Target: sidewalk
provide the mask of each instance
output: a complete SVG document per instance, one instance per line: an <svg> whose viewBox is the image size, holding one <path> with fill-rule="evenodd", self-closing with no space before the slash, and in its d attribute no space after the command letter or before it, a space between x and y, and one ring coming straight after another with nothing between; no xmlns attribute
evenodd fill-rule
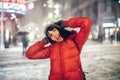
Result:
<svg viewBox="0 0 120 80"><path fill-rule="evenodd" d="M111 42L108 40L104 40L102 43L100 42L88 39L86 43L84 44L87 45L96 44L94 45L98 44L96 45L100 44L107 45L107 44L112 45L120 45L120 42L113 41L113 43L109 43Z"/></svg>
<svg viewBox="0 0 120 80"><path fill-rule="evenodd" d="M83 48L81 56L81 59L84 72L87 72L86 76L87 80L120 80L120 75L119 77L120 71L120 60L119 62L120 56L120 44L117 44L117 46L108 42L105 43L105 42L101 44L96 41L88 40ZM28 59L24 56L22 56L22 46L20 45L16 46L9 46L11 47L0 52L0 80L48 80L49 70L49 59L31 60Z"/></svg>

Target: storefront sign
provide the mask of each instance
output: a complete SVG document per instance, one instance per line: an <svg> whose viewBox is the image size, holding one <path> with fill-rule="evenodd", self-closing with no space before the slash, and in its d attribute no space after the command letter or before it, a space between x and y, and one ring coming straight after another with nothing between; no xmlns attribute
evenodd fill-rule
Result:
<svg viewBox="0 0 120 80"><path fill-rule="evenodd" d="M0 12L9 13L15 13L25 15L26 9L26 5L22 3L25 3L24 0L2 0L5 2L0 2Z"/></svg>
<svg viewBox="0 0 120 80"><path fill-rule="evenodd" d="M115 27L115 24L113 23L103 23L103 25L101 26L106 27Z"/></svg>
<svg viewBox="0 0 120 80"><path fill-rule="evenodd" d="M25 1L26 0L1 0L4 2L16 3L23 3L24 5Z"/></svg>

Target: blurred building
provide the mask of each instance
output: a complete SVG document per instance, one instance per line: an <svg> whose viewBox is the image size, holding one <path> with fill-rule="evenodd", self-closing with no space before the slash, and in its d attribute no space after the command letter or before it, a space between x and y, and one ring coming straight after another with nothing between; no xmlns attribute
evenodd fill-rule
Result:
<svg viewBox="0 0 120 80"><path fill-rule="evenodd" d="M67 1L69 0L64 0L63 2L63 0L60 2L64 5L61 5L64 7L61 13L62 13L63 17L63 18L67 18L73 16L77 17L81 16L85 16L89 17L93 20L93 24L91 32L91 38L94 39L99 39L99 37L101 42L104 39L109 38L109 36L114 34L115 30L115 27L120 27L118 24L120 24L118 20L119 20L120 16L120 5L119 0L71 0Z"/></svg>
<svg viewBox="0 0 120 80"><path fill-rule="evenodd" d="M1 15L0 19L0 23L1 21L0 26L0 45L2 45L6 47L4 48L8 48L10 43L13 41L11 41L16 34L18 30L17 20L25 15L26 11L26 9L25 0L1 0L0 3L0 17Z"/></svg>
<svg viewBox="0 0 120 80"><path fill-rule="evenodd" d="M36 32L34 36L42 38L40 37L43 37L38 34L43 34L45 24L50 23L48 22L53 22L60 19L67 19L71 17L75 17L84 16L89 17L93 20L93 24L90 37L94 40L104 41L103 40L108 38L115 33L115 27L117 27L120 21L118 21L120 17L120 7L119 0L37 0L33 2L34 4L34 8L30 10L29 9L26 15L26 16L21 19L20 20L21 27L25 27L26 26L28 27L29 24L33 24L35 30L37 28L38 31L33 30ZM39 26L36 26L37 25Z"/></svg>
<svg viewBox="0 0 120 80"><path fill-rule="evenodd" d="M60 12L59 8L60 10L60 6L59 2L58 2L55 0L28 0L31 1L31 3L29 2L28 6L27 4L27 10L28 8L26 15L18 20L20 28L18 29L21 31L28 31L29 33L29 37L31 41L35 41L37 38L37 40L43 38L44 36L44 29L46 25L57 20L61 19L61 16L59 10Z"/></svg>
<svg viewBox="0 0 120 80"><path fill-rule="evenodd" d="M1 6L0 5L1 11L4 11L4 16L3 14L4 19L3 20L3 24L1 21L1 26L2 24L5 28L4 35L4 41L6 41L11 39L13 40L16 33L17 32L21 31L25 31L29 33L29 37L31 41L34 41L36 39L40 39L44 37L44 29L46 25L47 24L52 22L57 21L61 19L68 19L72 17L86 16L91 18L93 22L93 25L91 31L90 38L94 40L97 40L101 42L105 39L107 39L111 36L109 35L115 35L114 33L117 31L118 32L120 31L119 26L120 28L120 5L119 0L6 0L4 1L9 1L4 5L8 4L9 5L8 2L15 1L11 3L10 4L10 5L14 3L14 4L18 4L17 2L21 1L25 1L25 8L21 7L22 9L15 7L17 8L14 8L13 12L9 12L11 9L11 7L7 6L5 6L7 8L7 12L5 12L2 8L3 6ZM11 37L7 37L7 40L6 40L5 35ZM120 35L116 33L116 36L118 36ZM2 2L0 2L1 5L2 5ZM17 9L19 10L16 10ZM2 19L2 16L1 17ZM117 26L117 29L116 28Z"/></svg>

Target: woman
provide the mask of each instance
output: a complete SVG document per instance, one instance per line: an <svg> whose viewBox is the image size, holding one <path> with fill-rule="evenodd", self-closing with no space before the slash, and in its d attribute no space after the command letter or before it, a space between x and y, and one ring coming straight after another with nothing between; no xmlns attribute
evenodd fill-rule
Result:
<svg viewBox="0 0 120 80"><path fill-rule="evenodd" d="M82 69L81 61L80 58L80 54L83 46L87 39L91 28L92 22L89 18L85 17L80 17L76 18L72 18L68 20L62 21L60 21L54 24L49 25L46 29L45 31L46 35L46 37L40 41L36 42L36 43L29 47L26 53L26 56L30 59L39 59L50 58L50 71L49 80L84 80L84 75ZM76 32L71 31L71 32L64 29L64 27L79 28L80 28L80 31L78 33ZM52 44L49 46L45 47L45 46L49 41Z"/></svg>

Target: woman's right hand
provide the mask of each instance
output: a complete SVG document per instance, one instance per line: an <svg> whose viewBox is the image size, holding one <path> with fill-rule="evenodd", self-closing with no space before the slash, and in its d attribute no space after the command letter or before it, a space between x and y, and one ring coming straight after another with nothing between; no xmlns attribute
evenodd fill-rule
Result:
<svg viewBox="0 0 120 80"><path fill-rule="evenodd" d="M65 28L64 25L64 21L62 20L60 20L56 22L53 22L61 28Z"/></svg>

